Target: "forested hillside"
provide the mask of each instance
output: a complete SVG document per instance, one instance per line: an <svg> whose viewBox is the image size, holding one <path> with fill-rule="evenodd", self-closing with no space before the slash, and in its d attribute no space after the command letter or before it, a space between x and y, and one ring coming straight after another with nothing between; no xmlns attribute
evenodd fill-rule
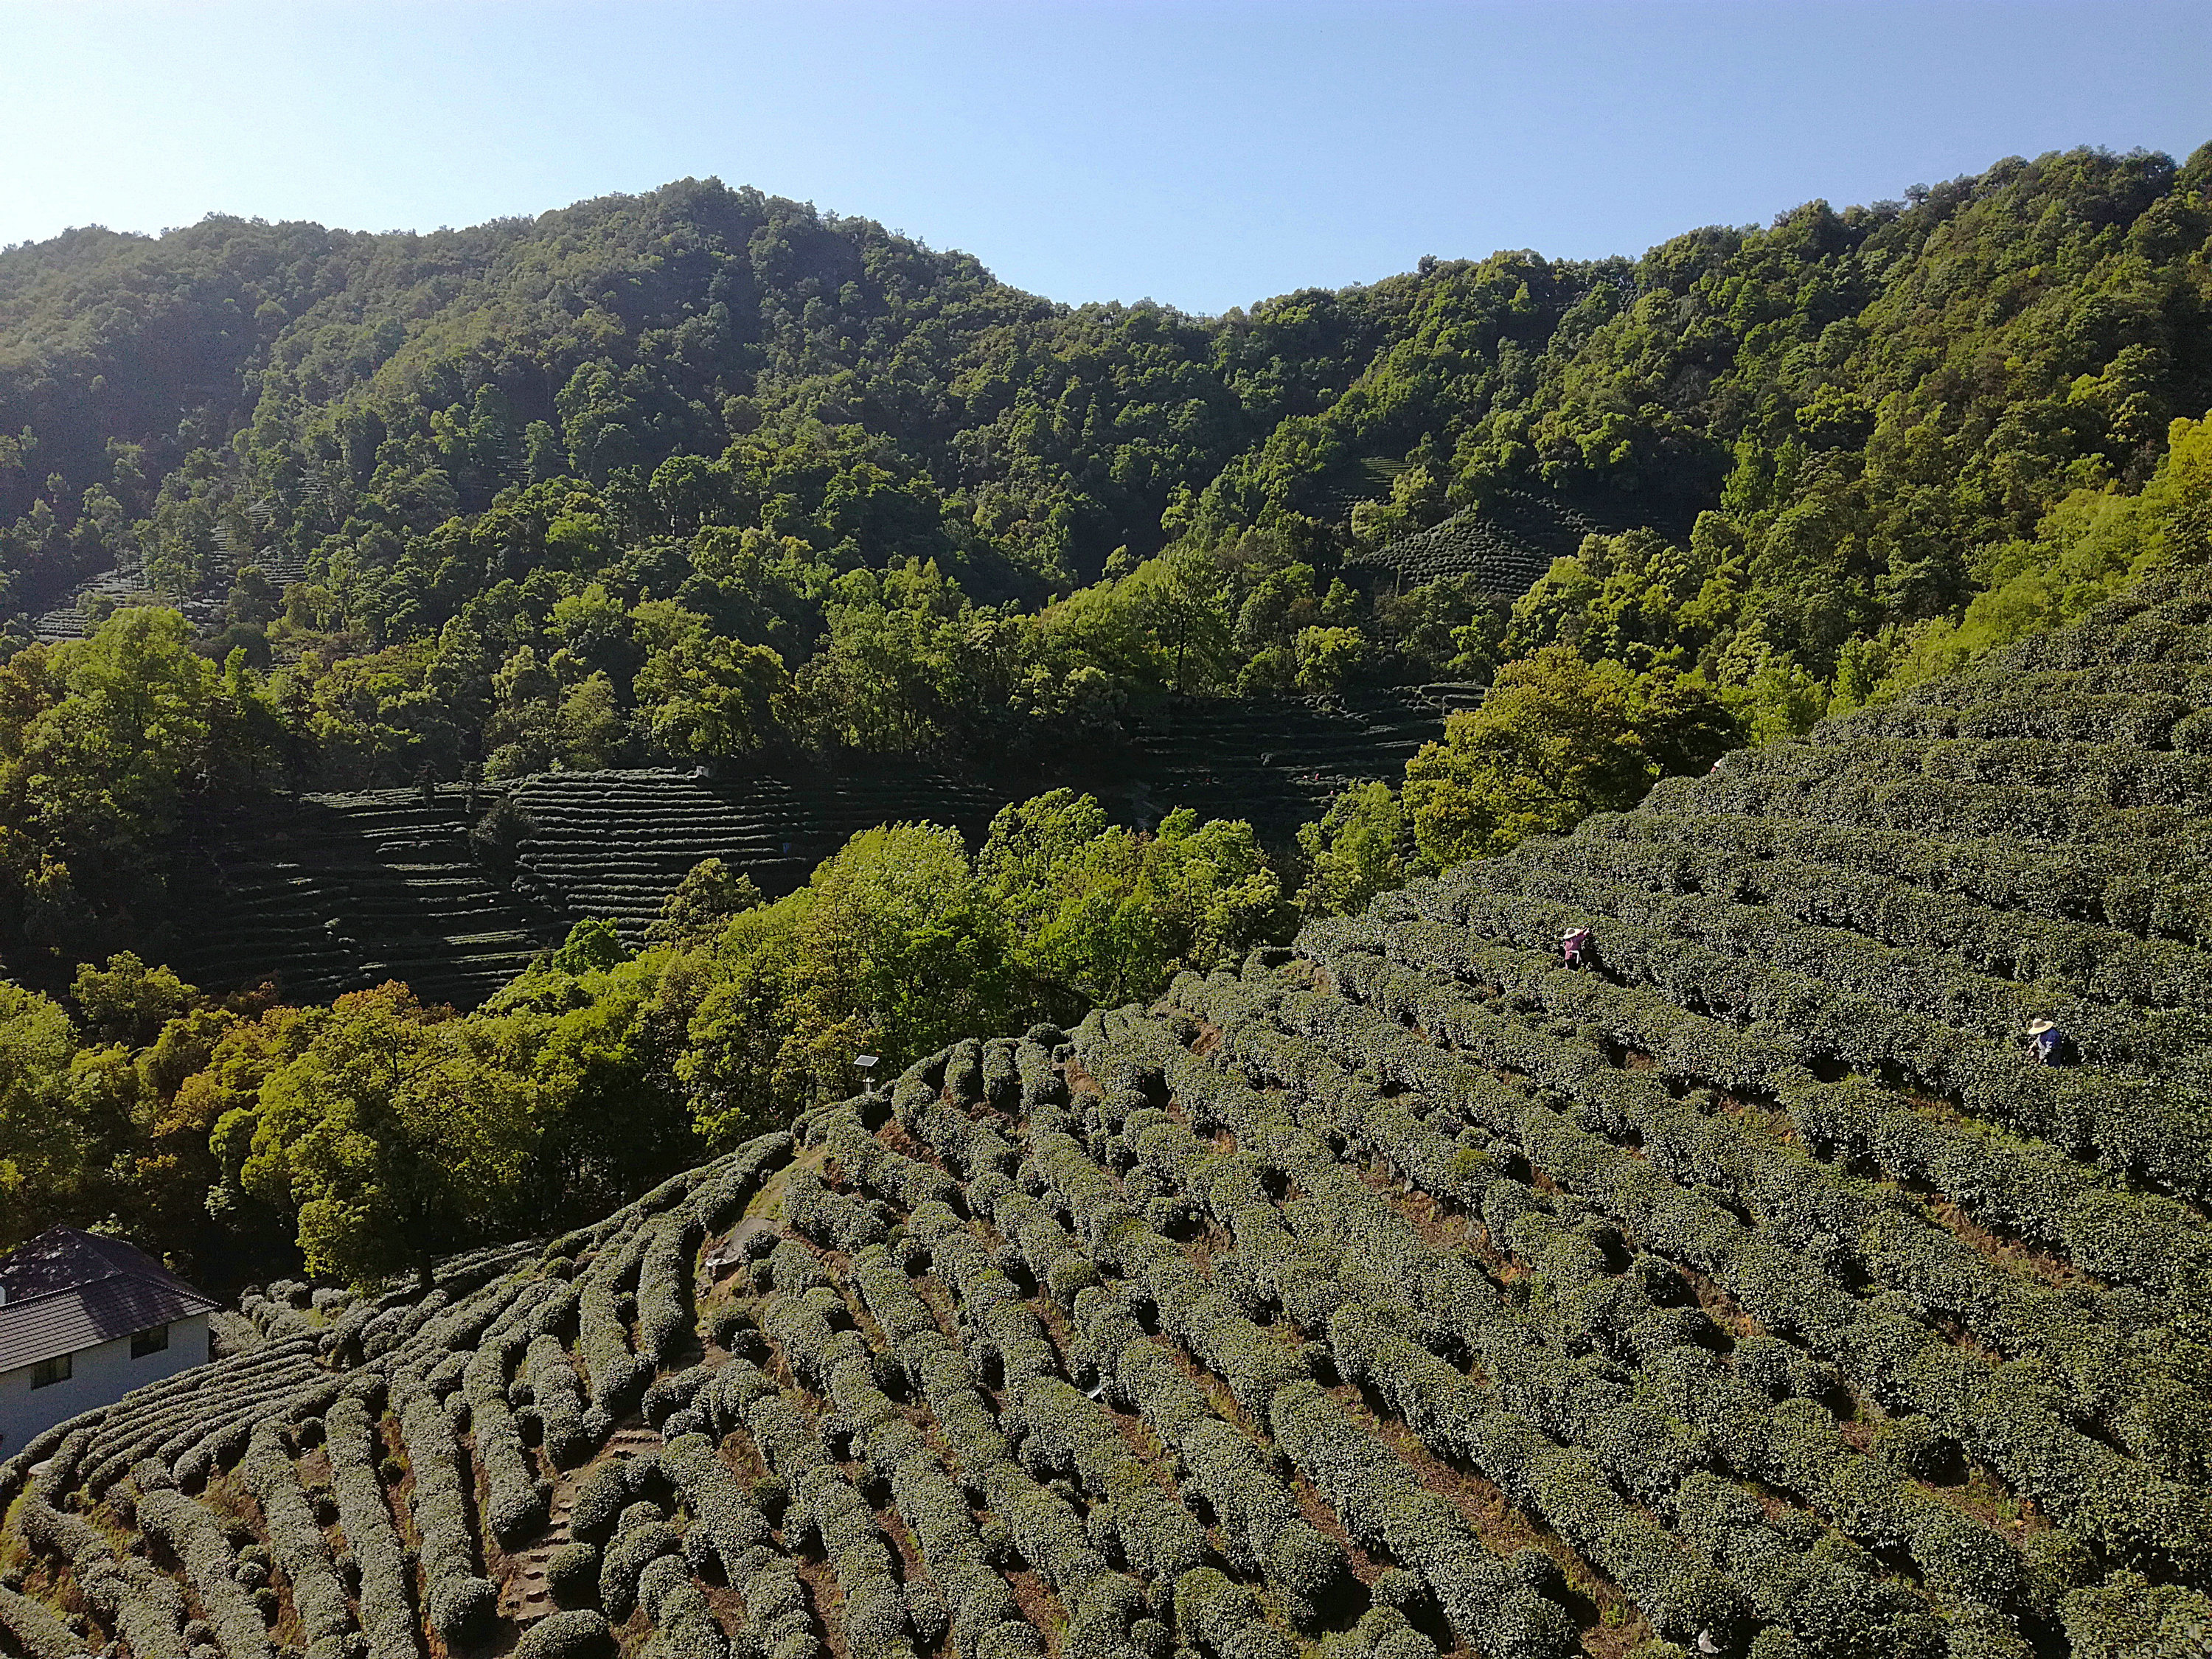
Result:
<svg viewBox="0 0 2212 1659"><path fill-rule="evenodd" d="M2190 422L2212 408L2212 149L2189 159L2071 151L1840 213L1815 202L1758 228L1697 230L1634 258L1573 264L1507 252L1199 319L1154 304L1062 307L998 284L973 260L754 191L696 181L457 232L376 235L215 218L153 240L90 229L0 252L0 586L21 617L0 649L0 946L54 973L135 942L173 905L179 838L279 789L352 790L575 769L855 753L921 757L1050 786L1064 757L1127 756L1133 718L1181 696L1329 695L1373 683L1477 680L1555 645L1639 677L1638 698L1711 697L1756 736L1778 734L2073 613L2159 560L2202 556L2212 438ZM121 611L120 633L56 645L134 598L184 610ZM1509 605L1576 526L1607 526Z"/></svg>
<svg viewBox="0 0 2212 1659"><path fill-rule="evenodd" d="M2197 1659L2212 1621L2212 1228L2206 1223L2212 892L2200 878L2212 792L2212 586L2203 572L2161 574L2085 622L1656 791L1642 806L1456 869L1138 1004L933 1048L890 1085L823 1103L551 1241L447 1265L381 1297L285 1282L245 1298L260 1346L60 1426L0 1463L0 1632L25 1656L592 1659L622 1652L698 1659ZM2062 1032L2050 1066L2020 1041L2042 1018ZM1591 929L1584 969L1561 966L1559 938Z"/></svg>

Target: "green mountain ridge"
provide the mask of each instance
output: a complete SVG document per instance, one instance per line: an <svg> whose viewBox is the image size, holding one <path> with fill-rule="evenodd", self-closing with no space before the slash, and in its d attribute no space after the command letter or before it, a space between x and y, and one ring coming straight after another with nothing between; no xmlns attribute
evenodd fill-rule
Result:
<svg viewBox="0 0 2212 1659"><path fill-rule="evenodd" d="M1815 202L1763 230L1703 229L1631 259L1558 263L1525 253L1439 263L1358 289L1300 292L1210 319L1152 305L1060 307L997 283L975 260L712 179L459 231L376 235L216 218L150 240L89 229L0 253L0 428L18 448L0 467L0 518L15 523L16 580L39 598L97 552L65 556L21 522L44 500L67 532L91 486L118 491L115 444L139 447L126 520L191 498L242 514L233 544L310 552L354 514L418 535L519 481L563 472L592 481L787 426L859 427L902 483L925 477L939 525L850 524L872 561L904 539L940 552L988 550L1046 580L1092 579L1117 545L1141 557L1186 527L1210 532L1304 517L1316 475L1342 458L1419 456L1445 494L1534 483L1717 507L1738 443L1866 457L1873 573L1899 576L1914 562L1894 520L1946 464L1967 473L1966 498L1917 537L1955 540L1954 562L1990 533L2021 535L2065 486L2145 475L2168 418L2212 407L2202 259L2206 151L2188 162L2084 152L2011 162L1902 203L1837 213ZM196 526L159 522L155 556L202 566L222 550L190 545ZM1162 525L1178 489L1203 498Z"/></svg>

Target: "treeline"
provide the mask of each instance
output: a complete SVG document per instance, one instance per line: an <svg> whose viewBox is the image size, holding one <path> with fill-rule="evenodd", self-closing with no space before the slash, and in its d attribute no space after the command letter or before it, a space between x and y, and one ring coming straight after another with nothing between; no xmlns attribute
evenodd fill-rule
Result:
<svg viewBox="0 0 2212 1659"><path fill-rule="evenodd" d="M861 832L790 896L767 903L748 878L709 860L678 886L642 951L625 952L611 922L588 921L480 1010L459 1015L392 983L313 1008L283 1005L273 990L211 999L127 951L79 969L65 999L0 981L10 1067L0 1102L0 1237L21 1238L55 1218L102 1218L219 1278L298 1248L315 1270L362 1279L417 1267L427 1253L561 1226L620 1202L656 1178L860 1086L863 1053L894 1068L971 1029L1018 1027L1159 995L1177 972L1231 965L1257 945L1285 943L1303 920L1354 909L1420 868L1483 848L1431 834L1431 823L1483 824L1491 846L1638 799L1662 773L1703 769L1741 730L1724 703L1686 678L1662 671L1630 678L1554 649L1502 675L1498 690L1409 766L1408 814L1387 782L1352 793L1287 852L1270 855L1247 823L1171 811L1148 833L1115 826L1096 799L1061 788L1005 810L972 855L955 830L909 823ZM125 611L88 643L52 654L78 665L56 726L102 736L75 775L93 777L95 753L158 778L269 761L270 696L235 661L228 678L189 651L174 613ZM167 702L162 724L133 734L125 720L129 671L149 665ZM16 770L43 823L64 818L49 773ZM113 859L100 869L155 891L159 870ZM86 843L93 859L133 842L120 832ZM1501 809L1498 788L1522 790L1522 808ZM70 706L90 697L105 726Z"/></svg>
<svg viewBox="0 0 2212 1659"><path fill-rule="evenodd" d="M40 593L127 538L167 580L200 581L244 550L328 551L381 575L415 537L484 511L506 488L553 479L647 478L671 456L798 448L747 521L817 538L823 553L974 557L1000 585L1093 578L1117 545L1152 552L1171 490L1203 482L1283 416L1320 408L1358 374L1410 287L1319 298L1329 314L1212 323L1153 306L1063 307L999 284L973 260L751 190L687 180L654 192L430 236L375 236L214 218L155 240L84 230L0 258L0 426L15 446L0 464L15 572Z"/></svg>
<svg viewBox="0 0 2212 1659"><path fill-rule="evenodd" d="M1620 751L1585 777L1532 750L1474 754L1463 722L1413 769L1403 802L1342 803L1304 841L1316 859L1355 814L1364 845L1387 830L1397 859L1430 870L1636 800L1652 777L1710 761L1735 742L1772 740L1964 664L1981 651L2071 619L2156 566L2212 561L2212 421L2178 420L2140 489L2085 486L2062 497L2024 537L1990 551L1986 586L1958 615L1853 637L1826 680L1783 656L1719 664L1739 640L1741 561L1709 562L1711 513L1685 551L1648 530L1591 538L1507 608L1444 581L1377 599L1322 574L1256 530L1212 550L1181 546L1038 610L978 605L933 562L833 574L794 542L771 550L764 531L710 526L692 536L693 568L673 599L632 601L574 568L565 593L556 551L569 538L615 545L603 498L575 486L542 486L442 536L461 544L521 536L536 567L408 643L350 658L311 645L319 587L295 585L277 602L246 573L233 615L267 614L268 634L204 639L170 611L123 610L84 642L18 648L0 669L0 951L85 961L141 941L166 901L164 850L187 817L276 789L607 766L719 760L778 747L962 754L1042 775L1071 750L1110 756L1128 709L1170 693L1337 690L1372 671L1379 638L1404 672L1479 674L1534 708L1479 729L1511 733L1581 723L1571 744ZM732 488L726 465L685 460L662 467L708 489ZM530 542L531 508L562 492L563 509ZM1370 892L1388 859L1352 884Z"/></svg>
<svg viewBox="0 0 2212 1659"><path fill-rule="evenodd" d="M1811 203L1764 228L1704 228L1632 259L1437 261L1364 289L1303 292L1209 319L1152 305L1060 307L996 283L973 260L712 180L434 236L372 236L215 219L155 240L86 231L0 255L0 579L25 608L117 560L138 560L154 590L222 601L228 617L210 650L290 668L298 718L351 738L314 756L323 781L398 781L433 768L739 750L772 728L795 739L987 754L1079 736L1158 690L1325 689L1361 678L1480 677L1529 645L1462 583L1386 594L1339 580L1339 560L1514 489L1605 502L1607 518L1658 529L1589 561L1554 600L1616 634L1632 670L1665 661L1796 718L1807 700L1860 686L2014 575L2050 511L2142 489L2166 451L2170 422L2212 409L2212 146L2189 158L2069 151L1843 213Z"/></svg>
<svg viewBox="0 0 2212 1659"><path fill-rule="evenodd" d="M362 1279L405 1271L468 1243L556 1229L619 1203L663 1176L782 1122L801 1105L854 1093L864 1079L855 1057L876 1053L890 1071L983 1022L1020 1024L1158 994L1181 969L1224 965L1294 925L1295 908L1248 825L1172 812L1152 835L1113 827L1095 800L1061 790L1006 810L973 856L951 829L902 823L860 833L794 894L768 904L749 880L710 860L684 880L641 952L625 952L609 922L586 922L488 1005L468 1015L422 1003L392 982L314 1008L283 1006L268 990L216 1000L127 952L79 970L66 1003L0 980L0 1236L16 1240L57 1218L108 1222L218 1279L270 1267L295 1242L313 1271Z"/></svg>
<svg viewBox="0 0 2212 1659"><path fill-rule="evenodd" d="M2072 622L2160 568L2212 568L2212 420L2172 422L2167 448L2140 491L2082 488L2061 499L2027 536L1991 553L1988 586L1959 615L1854 639L1826 682L1795 663L1770 659L1746 681L1714 673L1710 657L1726 635L1716 595L1728 596L1729 568L1706 568L1648 532L1590 538L1510 607L1497 654L1502 661L1483 709L1448 721L1445 737L1409 762L1402 791L1378 783L1345 795L1299 838L1315 880L1343 896L1339 910L1419 874L1507 851L1530 835L1563 833L1591 812L1632 807L1661 775L1701 773L1729 748L1798 737L1821 718L1880 703L1999 647Z"/></svg>

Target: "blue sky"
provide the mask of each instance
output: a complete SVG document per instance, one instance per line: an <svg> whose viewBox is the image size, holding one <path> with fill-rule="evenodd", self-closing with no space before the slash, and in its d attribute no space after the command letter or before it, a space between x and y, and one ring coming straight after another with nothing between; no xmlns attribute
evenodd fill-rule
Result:
<svg viewBox="0 0 2212 1659"><path fill-rule="evenodd" d="M1700 223L1762 222L1803 200L1871 201L2020 155L2086 143L2185 153L2212 137L2212 4L1967 3L1713 4L1695 0L1432 4L1193 3L823 4L114 4L0 0L0 245L88 222L149 232L217 211L374 229L465 224L708 173L884 222L936 246L971 251L1006 280L1066 301L1150 297L1208 313L1296 288L1374 280L1417 261L1522 246L1565 258L1629 252Z"/></svg>

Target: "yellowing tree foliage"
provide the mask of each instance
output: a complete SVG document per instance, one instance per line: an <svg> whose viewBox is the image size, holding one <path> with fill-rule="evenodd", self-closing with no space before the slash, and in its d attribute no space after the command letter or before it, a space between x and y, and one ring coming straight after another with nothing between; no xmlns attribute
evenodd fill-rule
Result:
<svg viewBox="0 0 2212 1659"><path fill-rule="evenodd" d="M1612 664L1592 665L1566 646L1552 646L1504 668L1480 707L1449 717L1443 742L1426 745L1407 765L1405 799L1420 856L1431 869L1505 851L1531 835L1563 833L1592 811L1632 807L1663 771L1698 769L1735 744L1740 728L1720 701L1694 683L1665 670L1638 678Z"/></svg>

